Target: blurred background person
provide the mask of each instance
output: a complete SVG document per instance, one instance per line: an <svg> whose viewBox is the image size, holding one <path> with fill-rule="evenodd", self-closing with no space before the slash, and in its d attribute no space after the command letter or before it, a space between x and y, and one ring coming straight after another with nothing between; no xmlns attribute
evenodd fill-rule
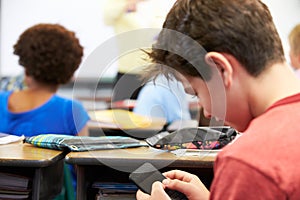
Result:
<svg viewBox="0 0 300 200"><path fill-rule="evenodd" d="M143 115L152 117L156 117L165 118L168 124L180 120L191 120L191 114L189 110L189 103L185 92L182 83L176 80L175 77L170 77L170 79L166 79L165 75L158 75L154 81L150 80L144 85L139 94L137 100L136 105L133 110L133 112Z"/></svg>
<svg viewBox="0 0 300 200"><path fill-rule="evenodd" d="M175 1L176 0L106 0L103 11L104 15L103 18L105 24L113 27L116 35L127 32L147 28L155 28L160 29L162 26L167 13ZM143 73L144 68L148 63L146 54L140 49L128 49L131 43L138 40L142 43L147 44L151 47L155 40L159 30L154 34L136 38L136 34L128 35L128 38L116 37L119 50L121 52L125 51L126 53L121 55L118 59L118 72L115 79L114 90L112 96L112 101L115 101L127 99L136 99L143 83L140 79L140 74Z"/></svg>
<svg viewBox="0 0 300 200"><path fill-rule="evenodd" d="M296 75L300 78L300 24L299 24L295 26L290 33L288 38L289 40L290 50L289 54L291 65L295 71Z"/></svg>
<svg viewBox="0 0 300 200"><path fill-rule="evenodd" d="M150 47L154 43L169 10L175 2L175 0L107 0L104 5L104 21L106 25L112 26L116 35L116 41L121 55L118 59L118 72L115 80L112 98L112 102L128 99L137 99L133 112L147 116L154 117L164 117L169 124L177 120L191 120L188 98L181 83L174 78L169 80L163 76L159 76L156 81L150 80L144 81L143 74L146 73L145 69L150 63L148 59L148 55L140 49L148 50L143 47L136 49L130 49L130 43L137 41ZM153 30L149 30L149 34L140 36L138 32L133 32L147 28L153 28ZM124 32L127 37L120 37ZM121 52L127 52L124 54Z"/></svg>

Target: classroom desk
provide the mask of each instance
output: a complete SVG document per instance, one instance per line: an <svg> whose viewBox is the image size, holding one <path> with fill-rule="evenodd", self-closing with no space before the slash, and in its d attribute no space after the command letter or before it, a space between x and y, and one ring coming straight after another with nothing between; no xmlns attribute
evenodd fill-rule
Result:
<svg viewBox="0 0 300 200"><path fill-rule="evenodd" d="M203 151L197 156L177 156L172 153L147 147L140 147L136 148L94 151L84 152L72 152L66 155L66 162L75 165L77 170L77 199L80 200L90 199L94 198L95 193L90 189L91 184L96 181L107 182L129 182L128 174L145 162L150 162L162 171L173 169L181 169L198 175L205 185L209 188L213 177L213 164L217 154L216 152Z"/></svg>
<svg viewBox="0 0 300 200"><path fill-rule="evenodd" d="M89 136L123 136L132 137L138 139L144 139L152 136L160 132L162 130L160 129L122 129L117 127L117 125L109 125L102 123L96 122L91 120L91 121L88 122Z"/></svg>
<svg viewBox="0 0 300 200"><path fill-rule="evenodd" d="M60 193L62 187L63 181L63 168L65 153L61 151L47 149L35 147L29 144L24 144L18 142L4 145L0 145L0 170L1 172L17 174L27 176L32 179L32 189L31 196L33 200L51 199Z"/></svg>
<svg viewBox="0 0 300 200"><path fill-rule="evenodd" d="M146 128L132 129L123 129L119 128L117 124L111 124L98 122L98 121L91 120L88 122L89 136L127 136L132 137L138 139L144 139L150 137L159 133L162 131L165 131L172 132L179 129L190 127L197 127L199 123L195 120L183 120L174 121L173 123L164 125L164 126L152 128L151 127Z"/></svg>

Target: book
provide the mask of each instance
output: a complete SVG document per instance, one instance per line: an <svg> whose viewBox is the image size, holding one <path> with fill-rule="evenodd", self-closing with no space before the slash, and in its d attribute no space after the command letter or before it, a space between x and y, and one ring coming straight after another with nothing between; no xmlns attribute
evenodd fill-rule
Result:
<svg viewBox="0 0 300 200"><path fill-rule="evenodd" d="M7 200L24 200L29 198L29 194L6 194L0 193L0 199Z"/></svg>
<svg viewBox="0 0 300 200"><path fill-rule="evenodd" d="M136 192L138 189L136 185L132 183L126 183L108 182L95 182L92 184L92 188L97 188L103 194L112 194L117 193L115 194L124 193L136 193Z"/></svg>
<svg viewBox="0 0 300 200"><path fill-rule="evenodd" d="M8 173L4 173L0 172L0 188L4 188L27 189L29 187L30 179L30 178L23 176L15 174Z"/></svg>
<svg viewBox="0 0 300 200"><path fill-rule="evenodd" d="M134 194L113 194L105 195L97 194L95 199L98 200L136 200L136 195Z"/></svg>
<svg viewBox="0 0 300 200"><path fill-rule="evenodd" d="M25 137L23 135L21 136L12 135L4 133L1 133L0 131L0 144L7 144L19 141L22 141Z"/></svg>
<svg viewBox="0 0 300 200"><path fill-rule="evenodd" d="M10 173L6 173L0 172L0 199L12 200L23 199L27 199L30 197L31 187L31 179L25 176Z"/></svg>
<svg viewBox="0 0 300 200"><path fill-rule="evenodd" d="M95 182L92 184L92 188L98 189L98 193L96 195L96 199L107 200L132 200L136 199L135 196L136 193L138 189L136 185L132 183L125 183L107 182Z"/></svg>

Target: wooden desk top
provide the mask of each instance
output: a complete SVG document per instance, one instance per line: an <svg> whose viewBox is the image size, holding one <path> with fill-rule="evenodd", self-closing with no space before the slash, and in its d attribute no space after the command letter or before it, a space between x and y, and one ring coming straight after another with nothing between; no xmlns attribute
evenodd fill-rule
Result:
<svg viewBox="0 0 300 200"><path fill-rule="evenodd" d="M54 163L59 160L64 158L65 154L64 152L55 150L48 149L35 147L33 145L17 142L18 143L13 143L4 145L0 145L0 166L4 166L27 167L45 167L50 165Z"/></svg>
<svg viewBox="0 0 300 200"><path fill-rule="evenodd" d="M72 152L65 156L68 163L79 165L106 165L114 167L136 167L140 165L145 162L150 162L157 166L181 167L198 168L212 168L216 157L217 153L216 151L199 151L199 154L196 156L191 156L185 155L181 156L177 156L174 154L163 150L159 150L149 147L140 147L136 148L123 149L109 150L104 150L84 152Z"/></svg>

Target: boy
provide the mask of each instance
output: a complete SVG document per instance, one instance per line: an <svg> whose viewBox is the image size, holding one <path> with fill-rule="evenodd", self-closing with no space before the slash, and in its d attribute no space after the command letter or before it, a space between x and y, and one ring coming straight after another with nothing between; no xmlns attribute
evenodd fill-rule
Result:
<svg viewBox="0 0 300 200"><path fill-rule="evenodd" d="M170 199L164 191L165 188L177 190L185 194L190 200L209 199L300 199L300 173L299 169L300 161L299 147L297 139L300 131L300 82L290 69L285 60L281 42L267 6L258 0L199 0L195 1L187 0L180 0L173 6L166 19L162 31L150 55L155 63L161 63L160 67L168 66L182 73L192 87L185 89L197 95L207 117L214 116L243 133L240 137L231 144L227 146L219 153L214 166L214 179L209 192L196 176L182 171L176 170L164 173L167 178L163 183L153 183L151 196L138 191L137 200L150 199ZM202 46L207 51L202 51L194 46L193 42ZM183 33L185 37L179 34L169 34L171 30Z"/></svg>

